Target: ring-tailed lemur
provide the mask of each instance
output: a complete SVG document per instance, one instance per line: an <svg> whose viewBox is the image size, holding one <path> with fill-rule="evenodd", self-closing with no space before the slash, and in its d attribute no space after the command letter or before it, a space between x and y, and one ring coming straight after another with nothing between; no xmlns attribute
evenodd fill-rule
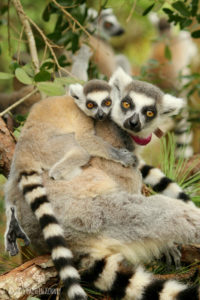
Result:
<svg viewBox="0 0 200 300"><path fill-rule="evenodd" d="M79 278L78 272L72 265L72 254L65 243L63 231L52 209L43 181L43 174L44 170L48 170L50 177L69 180L81 173L81 167L87 164L91 156L98 156L110 160L121 163L126 166L134 164L135 160L134 155L125 149L119 149L115 148L99 137L95 135L93 120L87 117L75 104L73 99L70 96L59 99L55 111L54 108L54 98L46 99L48 107L45 114L39 110L42 108L40 103L37 104L30 114L17 144L12 164L10 176L8 182L9 187L14 181L21 194L21 197L25 199L40 224L45 240L52 254L52 259L67 290L70 299L85 298L85 294L78 284ZM96 117L101 120L109 111L112 103L110 99L110 86L103 81L96 80L90 82L84 86L84 95L87 99L87 105L90 109L91 105L96 105ZM11 204L16 201L9 197L7 209L9 226L8 224L5 240L7 249L11 255L16 255L18 251L15 238L20 237L25 239L25 243L28 243L28 239L15 218L15 209ZM54 111L54 117L50 118L47 111ZM39 140L32 138L38 134ZM96 100L95 104L91 99Z"/></svg>
<svg viewBox="0 0 200 300"><path fill-rule="evenodd" d="M191 71L189 66L198 54L197 44L193 41L189 32L182 30L175 34L172 25L164 18L159 18L156 13L151 13L151 22L156 25L159 37L158 41L153 45L151 59L155 59L158 63L155 67L149 68L150 80L156 83L160 88L170 90L181 90L183 86L188 83L188 79L184 78L178 78L182 75L190 75ZM177 158L181 157L188 158L193 155L193 150L192 146L193 134L191 130L191 123L189 120L188 107L181 112L181 120L175 117L173 130L174 130L176 145L176 149L175 154ZM169 61L165 56L165 50L167 44L171 53L171 58ZM186 99L187 99L187 94L185 90L183 90L180 95Z"/></svg>
<svg viewBox="0 0 200 300"><path fill-rule="evenodd" d="M156 107L160 104L155 103L165 95L156 87L141 81L133 81L133 79L120 68L113 74L109 84L115 89L117 87L121 92L120 98L116 95L112 95L113 107L111 117L114 122L120 127L131 132L135 148L139 149L140 146L148 144L151 140L152 133L155 131L160 121L159 109ZM152 166L148 165L140 158L139 161L139 166L144 182L152 187L154 191L158 192L170 197L180 199L186 202L190 202L189 196L172 180L164 175L162 171ZM79 108L88 115L96 119L96 111L94 106L88 109L86 99L81 94L82 88L80 84L70 85L70 92L73 97L77 98L76 94L80 94L79 99L74 99ZM178 101L180 109L184 104L183 100L178 99L169 95L166 95L166 106L170 106L170 101ZM140 127L135 129L133 125L128 130L129 122L137 122L133 119L138 115L138 125L141 118L143 123ZM131 82L132 84L133 91L137 91L140 95L133 96L133 101L130 96L131 88ZM126 145L131 152L132 150L133 144ZM146 95L146 102L151 102L151 106L146 106L145 99ZM147 136L147 138L141 138L141 132ZM123 131L122 136L126 137ZM168 115L171 113L169 112L164 115ZM123 98L123 102L119 101ZM147 116L148 113L152 116ZM134 134L136 130L137 134ZM124 107L125 104L127 108Z"/></svg>
<svg viewBox="0 0 200 300"><path fill-rule="evenodd" d="M141 185L141 177L136 168L130 167L125 168L120 164L110 160L98 157L92 158L88 165L83 167L80 174L69 181L61 180L52 180L49 176L48 165L52 165L65 151L65 143L71 143L72 138L68 133L69 129L67 120L71 120L72 132L83 128L82 114L78 109L72 98L66 96L44 99L33 107L21 134L11 169L11 173L6 186L6 199L17 206L16 211L23 228L28 235L38 251L47 251L45 241L41 235L41 231L33 211L39 217L48 212L48 205L52 205L55 216L51 212L48 222L44 223L44 233L48 234L48 240L55 236L53 247L53 258L57 263L61 274L66 276L65 270L73 270L66 266L65 258L72 255L60 242L60 238L64 236L70 247L74 252L77 264L82 269L82 279L92 283L101 290L109 292L113 298L140 299L151 299L152 295L158 298L163 297L182 299L188 295L194 299L198 300L198 287L191 288L173 281L158 281L139 267L133 266L143 261L147 261L154 257L159 257L160 253L171 246L175 242L179 243L200 242L200 211L195 207L189 207L183 202L160 195L153 196L146 198L139 193ZM96 134L114 147L123 147L124 142L120 137L118 129L110 120L96 123ZM164 95L160 100L158 108L164 113L167 107ZM18 181L20 172L21 176L20 184L25 194L26 199L32 202L32 210L23 197ZM63 235L61 229L56 232L57 224L52 223L54 216L63 227ZM70 275L70 283L77 282L77 278L72 271ZM171 109L175 110L179 108L178 102L172 102ZM132 264L129 269L124 260ZM77 114L82 116L78 118Z"/></svg>

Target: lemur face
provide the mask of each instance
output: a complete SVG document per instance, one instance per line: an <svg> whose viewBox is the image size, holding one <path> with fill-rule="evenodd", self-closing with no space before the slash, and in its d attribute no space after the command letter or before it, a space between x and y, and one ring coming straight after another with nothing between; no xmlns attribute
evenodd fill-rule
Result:
<svg viewBox="0 0 200 300"><path fill-rule="evenodd" d="M146 135L153 132L157 125L158 118L157 109L158 111L155 99L147 96L148 95L138 93L131 90L130 92L124 94L118 102L118 104L114 105L112 115L113 120L119 125L131 133L135 133L141 136Z"/></svg>
<svg viewBox="0 0 200 300"><path fill-rule="evenodd" d="M70 95L74 98L75 102L78 106L86 115L91 117L97 120L103 120L110 114L112 106L112 101L110 96L111 88L105 81L101 80L90 80L83 88L80 84L76 84L70 85Z"/></svg>
<svg viewBox="0 0 200 300"><path fill-rule="evenodd" d="M109 8L101 10L100 14L95 10L91 8L88 11L89 18L91 19L90 26L92 31L93 30L95 29L95 33L100 36L108 40L110 37L122 35L125 31L124 30L118 21L111 8Z"/></svg>
<svg viewBox="0 0 200 300"><path fill-rule="evenodd" d="M112 101L110 97L110 95L108 91L95 91L86 95L85 104L85 108L84 110L87 115L97 120L104 120L110 113L112 105Z"/></svg>
<svg viewBox="0 0 200 300"><path fill-rule="evenodd" d="M112 76L109 83L112 87L112 98L115 100L113 106L111 114L111 119L121 127L130 133L134 137L148 138L156 130L160 123L162 123L166 116L177 114L184 105L184 100L164 93L158 88L146 82L135 80L120 68Z"/></svg>

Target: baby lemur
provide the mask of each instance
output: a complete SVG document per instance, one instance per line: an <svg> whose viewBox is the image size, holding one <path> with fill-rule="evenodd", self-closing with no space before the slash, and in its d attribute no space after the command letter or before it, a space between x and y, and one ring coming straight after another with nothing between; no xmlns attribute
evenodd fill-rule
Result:
<svg viewBox="0 0 200 300"><path fill-rule="evenodd" d="M119 68L110 79L110 86L112 86L112 99L109 99L109 109L111 113L111 106L110 102L112 101L112 109L111 118L122 130L122 137L128 150L133 151L138 153L139 148L148 144L151 140L152 134L156 129L160 121L166 116L174 114L184 105L184 100L168 95L163 94L160 89L148 83L136 80L134 80L120 68ZM147 164L140 158L139 161L139 166L144 182L152 187L154 191L158 192L170 197L180 199L186 202L191 203L189 196L172 180L164 175L162 171ZM90 99L84 96L84 92L83 87L79 84L71 84L69 90L70 94L75 100L75 102L85 114L95 119L99 119L98 107L102 106L101 113L102 117L108 115L106 110L105 114L102 109L106 108L105 101L101 103L95 101L99 94L95 91ZM165 97L166 108L162 115L160 99ZM177 101L177 110L170 111L170 103L173 101Z"/></svg>
<svg viewBox="0 0 200 300"><path fill-rule="evenodd" d="M64 156L70 147L74 146L74 150L80 147L79 142L80 131L87 130L85 123L91 124L92 120L79 110L72 97L67 96L44 99L33 107L20 136L12 164L10 176L6 185L7 216L16 205L16 213L22 227L30 238L33 245L40 252L47 252L47 244L52 253L52 258L61 278L68 289L68 295L70 299L85 299L85 294L78 284L79 276L75 269L71 266L72 260L72 254L68 247L74 252L76 265L81 269L82 279L91 283L101 290L109 292L114 299L121 298L141 300L151 299L152 292L157 299L164 294L171 300L176 297L183 300L188 294L193 295L193 299L198 299L198 287L191 288L171 280L160 281L154 279L152 275L146 272L140 267L133 266L143 261L148 261L153 257L157 257L174 243L200 242L200 211L194 207L189 207L183 202L160 195L153 196L146 198L140 194L141 184L141 177L137 169L131 166L126 168L119 163L96 155L84 167L79 169L79 174L69 180L53 180L48 176L52 166ZM96 136L114 147L124 147L124 142L120 131L112 121L107 120L103 122L96 121ZM164 95L158 99L157 107L160 117L169 110L169 106ZM8 251L16 244L16 240L10 240L8 219L8 230L6 236ZM177 111L180 105L179 101L173 101L170 105L170 110ZM132 265L127 268L127 259ZM42 229L44 237L40 234ZM81 141L82 148L84 143Z"/></svg>

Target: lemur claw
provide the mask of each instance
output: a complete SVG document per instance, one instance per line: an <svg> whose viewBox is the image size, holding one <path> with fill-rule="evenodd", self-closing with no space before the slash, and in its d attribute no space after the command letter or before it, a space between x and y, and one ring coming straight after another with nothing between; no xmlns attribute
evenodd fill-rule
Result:
<svg viewBox="0 0 200 300"><path fill-rule="evenodd" d="M179 245L175 245L173 246L167 250L165 251L164 255L166 264L169 266L171 265L175 265L176 268L179 268L181 264L181 254L180 247Z"/></svg>
<svg viewBox="0 0 200 300"><path fill-rule="evenodd" d="M23 239L26 246L27 246L30 244L30 240L20 227L20 226L16 218L14 213L15 213L13 206L11 209L12 214L10 222L8 231L6 235L6 251L9 252L10 255L13 256L17 255L19 251L17 244L17 238L19 238Z"/></svg>

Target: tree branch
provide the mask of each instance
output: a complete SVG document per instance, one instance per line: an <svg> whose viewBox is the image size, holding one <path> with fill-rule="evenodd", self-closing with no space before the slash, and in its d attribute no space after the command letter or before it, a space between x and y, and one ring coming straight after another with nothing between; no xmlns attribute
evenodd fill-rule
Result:
<svg viewBox="0 0 200 300"><path fill-rule="evenodd" d="M36 47L35 40L33 35L32 30L26 15L21 4L20 0L12 0L21 22L23 24L26 35L28 40L30 52L32 60L36 73L38 73L40 69L39 68L39 61Z"/></svg>
<svg viewBox="0 0 200 300"><path fill-rule="evenodd" d="M27 296L35 296L43 294L50 294L48 295L59 293L59 289L54 288L54 283L58 282L57 273L54 267L49 255L43 255L45 256L38 257L31 260L3 275L0 275L0 300L18 300L27 299Z"/></svg>
<svg viewBox="0 0 200 300"><path fill-rule="evenodd" d="M11 110L19 105L27 99L31 97L31 96L37 92L38 92L38 90L36 87L33 91L26 95L22 98L20 99L16 102L0 113L0 117L1 117L7 113Z"/></svg>
<svg viewBox="0 0 200 300"><path fill-rule="evenodd" d="M1 117L0 119L0 171L3 175L7 177L8 175L9 174L11 161L13 156L16 142L14 136L10 133Z"/></svg>

